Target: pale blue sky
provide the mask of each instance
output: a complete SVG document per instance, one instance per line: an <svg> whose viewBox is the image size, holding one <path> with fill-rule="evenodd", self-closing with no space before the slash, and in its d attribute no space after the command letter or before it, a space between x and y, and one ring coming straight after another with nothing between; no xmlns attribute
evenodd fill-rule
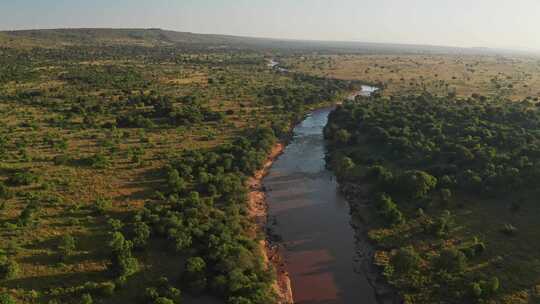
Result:
<svg viewBox="0 0 540 304"><path fill-rule="evenodd" d="M540 0L246 0L0 0L0 29L52 28L65 27L134 27L141 28L156 27L182 31L267 37L326 40L349 40L375 42L415 43L459 46L483 46L540 49Z"/></svg>

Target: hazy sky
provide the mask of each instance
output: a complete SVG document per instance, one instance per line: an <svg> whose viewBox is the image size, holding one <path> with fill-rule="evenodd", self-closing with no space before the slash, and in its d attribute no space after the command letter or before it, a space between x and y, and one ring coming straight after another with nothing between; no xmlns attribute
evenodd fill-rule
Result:
<svg viewBox="0 0 540 304"><path fill-rule="evenodd" d="M267 37L327 40L349 40L375 42L419 43L458 46L480 46L540 49L540 0L246 0L0 0L0 29L54 28L63 27L134 27L141 28L156 27L182 31Z"/></svg>

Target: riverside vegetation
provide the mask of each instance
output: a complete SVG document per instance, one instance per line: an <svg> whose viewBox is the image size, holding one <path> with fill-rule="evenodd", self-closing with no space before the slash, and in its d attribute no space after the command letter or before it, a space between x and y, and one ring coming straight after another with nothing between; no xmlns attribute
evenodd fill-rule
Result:
<svg viewBox="0 0 540 304"><path fill-rule="evenodd" d="M262 165L275 142L286 137L292 125L310 109L333 102L360 85L350 81L332 80L292 73L280 73L267 67L266 53L251 49L221 49L195 43L174 44L159 30L61 30L2 33L3 46L0 50L0 226L0 303L198 303L197 296L210 295L219 302L239 304L275 302L274 269L264 261L258 240L264 238L247 212L246 179Z"/></svg>
<svg viewBox="0 0 540 304"><path fill-rule="evenodd" d="M333 113L325 133L331 144L329 159L345 192L369 197L370 232L369 237L379 248L374 258L389 282L411 303L466 302L523 303L538 301L538 231L535 181L538 164L538 61L533 58L474 55L420 55L392 48L380 55L351 46L307 43L173 32L160 30L73 29L0 32L0 303L161 303L275 303L274 269L266 263L258 241L264 237L248 214L245 179L261 166L276 141L286 138L292 126L310 110L343 100L347 92L360 89L360 80L380 84L382 96L350 102ZM268 68L267 61L276 57L289 72ZM506 103L506 97L522 102Z"/></svg>
<svg viewBox="0 0 540 304"><path fill-rule="evenodd" d="M374 263L379 266L384 277L400 294L406 303L533 303L539 300L538 287L540 269L537 261L539 228L536 216L539 212L537 183L540 176L540 114L536 103L529 99L514 103L481 97L463 99L448 97L438 97L425 94L411 96L358 98L339 107L330 115L325 135L329 142L329 162L336 172L341 188L349 197L362 198L351 201L357 216L368 219L369 238L375 245Z"/></svg>

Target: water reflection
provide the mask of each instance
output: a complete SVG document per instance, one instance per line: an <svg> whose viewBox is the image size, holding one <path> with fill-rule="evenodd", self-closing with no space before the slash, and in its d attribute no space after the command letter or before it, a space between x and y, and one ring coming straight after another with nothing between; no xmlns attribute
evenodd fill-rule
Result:
<svg viewBox="0 0 540 304"><path fill-rule="evenodd" d="M337 185L333 173L325 169L325 150L322 132L331 109L316 110L295 128L293 141L286 147L283 155L275 162L268 175L263 182L268 191L267 196L269 207L270 223L274 223L273 231L281 236L283 249L282 254L291 277L294 301L301 304L376 303L374 292L363 275L354 272L355 266L355 249L354 232L350 225L349 206L337 190Z"/></svg>

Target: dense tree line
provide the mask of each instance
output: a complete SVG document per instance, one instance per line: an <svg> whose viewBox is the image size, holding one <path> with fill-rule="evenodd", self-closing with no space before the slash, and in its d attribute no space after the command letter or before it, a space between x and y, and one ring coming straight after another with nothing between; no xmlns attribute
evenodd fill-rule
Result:
<svg viewBox="0 0 540 304"><path fill-rule="evenodd" d="M276 139L271 129L261 128L253 131L232 143L213 150L184 152L166 168L167 186L161 200L150 203L137 216L138 222L150 228L151 236L169 239L170 250L188 257L184 269L184 286L191 292L197 294L207 291L224 298L230 303L272 303L274 296L271 286L274 276L272 269L268 269L263 260L257 240L253 238L254 227L247 217L245 179L261 165ZM144 233L136 232L137 238L147 238L147 230L143 229Z"/></svg>
<svg viewBox="0 0 540 304"><path fill-rule="evenodd" d="M359 98L354 102L348 102L331 113L325 131L329 149L328 160L337 174L342 190L351 198L363 197L359 193L366 194L374 212L380 215L380 224L387 230L373 230L369 236L383 251L378 257L390 283L396 286L406 300L412 303L429 303L444 301L449 303L482 302L496 297L500 287L499 277L489 275L488 271L473 270L475 265L485 263L485 244L477 238L456 240L456 217L448 209L462 203L453 198L467 196L482 202L494 198L510 200L516 209L530 189L535 189L540 173L540 135L537 131L540 127L540 114L534 104L527 100L519 103L511 103L489 100L485 98L460 100L423 95L397 98ZM408 231L397 239L387 238L389 231ZM516 233L516 227L507 224L503 232L510 235ZM424 247L431 243L432 248L426 252Z"/></svg>

